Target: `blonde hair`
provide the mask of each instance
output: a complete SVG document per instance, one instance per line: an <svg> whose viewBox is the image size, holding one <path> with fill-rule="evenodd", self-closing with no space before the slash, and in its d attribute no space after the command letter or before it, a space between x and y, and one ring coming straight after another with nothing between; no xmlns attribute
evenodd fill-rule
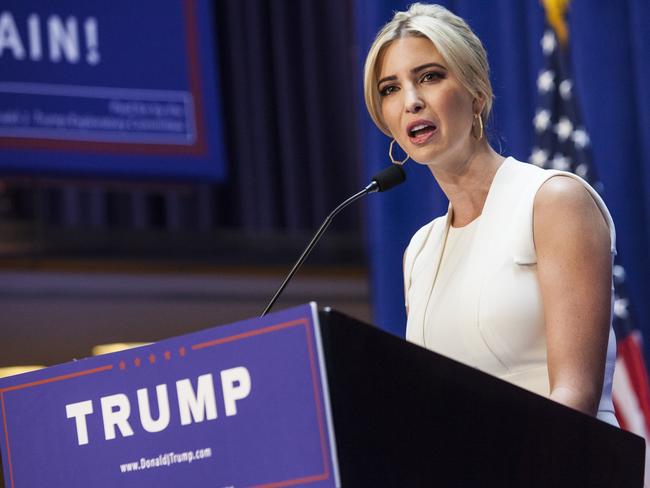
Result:
<svg viewBox="0 0 650 488"><path fill-rule="evenodd" d="M377 84L381 59L387 47L395 40L406 37L424 37L431 41L435 47L448 64L450 69L472 96L480 98L485 102L481 114L483 121L487 121L490 114L494 97L489 77L489 66L487 60L487 54L480 40L463 19L439 5L416 3L410 6L407 11L395 13L392 19L380 30L367 55L364 70L364 95L367 108L372 119L379 129L386 134L391 136L381 114L381 101Z"/></svg>

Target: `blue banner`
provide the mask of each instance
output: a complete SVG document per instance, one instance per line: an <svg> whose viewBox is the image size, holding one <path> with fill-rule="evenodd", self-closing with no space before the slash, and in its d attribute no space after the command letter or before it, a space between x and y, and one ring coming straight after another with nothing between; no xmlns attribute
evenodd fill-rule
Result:
<svg viewBox="0 0 650 488"><path fill-rule="evenodd" d="M6 172L74 173L78 174L221 179L226 172L215 63L216 58L212 28L213 14L209 0L180 0L169 2L115 0L109 3L61 0L54 3L43 0L8 0L0 8L0 169Z"/></svg>
<svg viewBox="0 0 650 488"><path fill-rule="evenodd" d="M118 353L78 361L0 380L0 400L2 415L2 458L7 488L54 487L176 487L295 486L333 487L339 485L329 404L316 307L313 303L260 318L218 327Z"/></svg>

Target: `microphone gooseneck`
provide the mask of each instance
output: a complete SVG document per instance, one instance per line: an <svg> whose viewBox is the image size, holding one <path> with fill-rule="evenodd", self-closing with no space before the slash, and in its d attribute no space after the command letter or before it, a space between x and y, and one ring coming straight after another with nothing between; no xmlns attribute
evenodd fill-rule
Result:
<svg viewBox="0 0 650 488"><path fill-rule="evenodd" d="M302 265L333 220L336 215L347 206L370 193L387 191L405 181L406 174L401 166L393 164L376 174L372 179L371 183L367 185L364 189L353 195L337 206L325 219L318 230L312 238L305 249L297 260L261 315L265 316L271 309L291 279Z"/></svg>

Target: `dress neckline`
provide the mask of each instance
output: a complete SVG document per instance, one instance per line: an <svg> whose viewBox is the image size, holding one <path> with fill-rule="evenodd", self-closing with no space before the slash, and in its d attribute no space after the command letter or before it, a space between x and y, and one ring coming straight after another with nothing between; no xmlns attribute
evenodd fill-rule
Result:
<svg viewBox="0 0 650 488"><path fill-rule="evenodd" d="M464 226L460 227L453 227L451 223L453 216L453 207L449 201L448 210L446 215L445 230L446 235L450 229L462 229L482 219L479 218L485 213L492 196L495 187L495 183L499 177L500 174L506 165L510 163L513 157L506 157L498 167L494 175L487 194L482 210L481 214Z"/></svg>
<svg viewBox="0 0 650 488"><path fill-rule="evenodd" d="M450 224L449 228L449 232L458 233L468 230L477 225L477 224L480 220L482 213L475 218L471 221L463 226L457 227L454 226Z"/></svg>

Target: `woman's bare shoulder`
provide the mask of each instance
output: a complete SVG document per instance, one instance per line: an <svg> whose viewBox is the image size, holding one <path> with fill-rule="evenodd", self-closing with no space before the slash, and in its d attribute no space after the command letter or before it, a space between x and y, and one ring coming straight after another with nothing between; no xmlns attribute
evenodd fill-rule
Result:
<svg viewBox="0 0 650 488"><path fill-rule="evenodd" d="M534 206L534 223L536 244L539 239L546 239L548 232L558 233L562 236L584 237L585 232L603 239L609 241L609 234L608 225L598 205L585 185L576 179L568 176L558 175L550 178L542 184L535 197Z"/></svg>

